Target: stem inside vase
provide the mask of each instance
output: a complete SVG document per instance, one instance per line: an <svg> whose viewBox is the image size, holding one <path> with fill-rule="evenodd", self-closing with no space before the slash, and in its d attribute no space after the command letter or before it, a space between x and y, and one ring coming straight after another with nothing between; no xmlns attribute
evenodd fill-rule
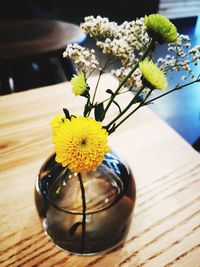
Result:
<svg viewBox="0 0 200 267"><path fill-rule="evenodd" d="M79 174L78 172L78 177L80 185L81 192L82 198L82 231L81 246L82 254L85 250L86 233L86 206L85 189L83 183L82 177L80 172Z"/></svg>

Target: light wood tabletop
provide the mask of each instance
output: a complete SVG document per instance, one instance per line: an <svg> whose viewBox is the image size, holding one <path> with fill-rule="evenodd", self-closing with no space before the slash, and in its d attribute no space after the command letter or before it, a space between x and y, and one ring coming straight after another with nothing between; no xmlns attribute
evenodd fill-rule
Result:
<svg viewBox="0 0 200 267"><path fill-rule="evenodd" d="M165 266L200 267L200 155L165 123L147 108L142 108L136 113L115 133L109 137L110 146L117 152L123 156L129 164L134 174L137 188L137 199L130 231L124 244L104 254L83 257L67 253L55 246L45 235L35 208L34 199L34 186L37 175L42 164L53 151L50 123L54 115L61 112L63 107L68 107L75 114L82 110L81 105L83 100L72 95L68 82L64 83L5 96L0 97L0 169L1 173L0 184L0 266L71 266L75 267L94 266L112 267L117 266L138 266L160 267ZM100 86L110 88L116 81L107 76ZM121 101L127 100L125 95Z"/></svg>

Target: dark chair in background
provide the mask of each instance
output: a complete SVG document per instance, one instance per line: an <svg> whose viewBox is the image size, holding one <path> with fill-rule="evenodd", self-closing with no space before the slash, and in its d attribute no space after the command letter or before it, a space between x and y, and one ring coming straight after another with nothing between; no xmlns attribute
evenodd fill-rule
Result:
<svg viewBox="0 0 200 267"><path fill-rule="evenodd" d="M58 83L71 78L75 70L70 60L63 59L62 54L68 43L76 42L80 44L84 42L86 36L82 30L75 24L60 21L56 15L54 1L8 1L3 6L0 12L0 94L5 94L43 86Z"/></svg>
<svg viewBox="0 0 200 267"><path fill-rule="evenodd" d="M1 94L8 93L13 91L15 92L37 87L58 83L66 79L70 79L75 71L72 64L69 60L63 58L62 54L68 44L73 42L82 43L85 38L84 32L76 25L69 23L53 20L28 19L30 20L19 20L5 21L0 23L0 34L1 38L0 45L0 68Z"/></svg>

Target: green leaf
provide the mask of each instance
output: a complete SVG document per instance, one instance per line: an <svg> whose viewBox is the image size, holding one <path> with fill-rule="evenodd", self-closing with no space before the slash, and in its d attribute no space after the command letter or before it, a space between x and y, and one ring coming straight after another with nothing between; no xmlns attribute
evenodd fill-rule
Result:
<svg viewBox="0 0 200 267"><path fill-rule="evenodd" d="M87 89L80 95L86 98L88 98L90 96L89 91L90 88L88 86Z"/></svg>
<svg viewBox="0 0 200 267"><path fill-rule="evenodd" d="M66 118L70 120L71 120L71 117L69 112L68 109L64 108L63 107L63 111L64 113Z"/></svg>
<svg viewBox="0 0 200 267"><path fill-rule="evenodd" d="M93 106L89 104L86 104L84 110L84 117L91 111Z"/></svg>
<svg viewBox="0 0 200 267"><path fill-rule="evenodd" d="M114 100L113 99L113 103L118 107L120 114L122 111L118 103Z"/></svg>
<svg viewBox="0 0 200 267"><path fill-rule="evenodd" d="M115 122L109 130L107 130L109 135L115 131L115 127L116 125Z"/></svg>
<svg viewBox="0 0 200 267"><path fill-rule="evenodd" d="M111 89L107 89L106 92L109 94L113 95L114 93Z"/></svg>
<svg viewBox="0 0 200 267"><path fill-rule="evenodd" d="M75 222L77 223L73 224L69 231L70 238L71 237L75 234L75 233L77 229L81 224L82 226L82 222Z"/></svg>
<svg viewBox="0 0 200 267"><path fill-rule="evenodd" d="M95 120L98 121L102 121L104 118L104 114L103 116L104 112L104 109L103 102L97 104L96 103L94 112L95 116Z"/></svg>

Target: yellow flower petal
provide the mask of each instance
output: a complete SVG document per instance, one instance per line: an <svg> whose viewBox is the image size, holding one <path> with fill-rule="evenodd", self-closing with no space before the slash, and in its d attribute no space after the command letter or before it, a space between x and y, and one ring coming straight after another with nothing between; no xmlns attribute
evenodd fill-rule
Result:
<svg viewBox="0 0 200 267"><path fill-rule="evenodd" d="M157 14L151 14L153 15L145 16L145 24L147 28L148 34L157 41L161 44L164 43L172 43L176 41L177 39L178 34L175 25L166 18L164 16Z"/></svg>
<svg viewBox="0 0 200 267"><path fill-rule="evenodd" d="M140 72L141 70L143 77L151 87L162 90L166 89L167 85L167 80L165 74L150 60L145 60L139 63Z"/></svg>
<svg viewBox="0 0 200 267"><path fill-rule="evenodd" d="M53 132L54 131L55 131L60 128L61 125L66 121L66 117L64 115L60 114L56 114L50 124L51 124Z"/></svg>
<svg viewBox="0 0 200 267"><path fill-rule="evenodd" d="M86 80L85 82L85 77L83 73L79 73L78 75L74 75L72 79L71 80L72 90L75 95L81 95L86 91L88 86L87 85Z"/></svg>

